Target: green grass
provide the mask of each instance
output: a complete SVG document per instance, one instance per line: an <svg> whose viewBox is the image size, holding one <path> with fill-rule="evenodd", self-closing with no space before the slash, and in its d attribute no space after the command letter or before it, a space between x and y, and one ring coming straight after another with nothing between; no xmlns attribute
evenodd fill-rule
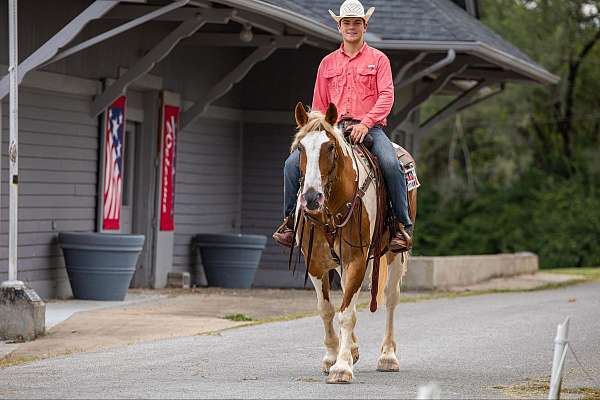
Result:
<svg viewBox="0 0 600 400"><path fill-rule="evenodd" d="M545 269L540 272L545 272L559 274L563 274L583 276L589 279L589 280L593 280L600 279L600 267L588 267L584 268L567 268Z"/></svg>
<svg viewBox="0 0 600 400"><path fill-rule="evenodd" d="M225 316L224 319L240 322L249 321L253 321L253 318L245 314L238 313L236 314L230 314Z"/></svg>

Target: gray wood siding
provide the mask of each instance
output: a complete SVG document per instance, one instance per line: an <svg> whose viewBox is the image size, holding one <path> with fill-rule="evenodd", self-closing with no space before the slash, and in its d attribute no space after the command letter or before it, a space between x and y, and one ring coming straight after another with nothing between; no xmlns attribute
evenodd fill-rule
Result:
<svg viewBox="0 0 600 400"><path fill-rule="evenodd" d="M288 270L288 250L275 244L271 237L272 233L282 221L283 197L283 167L288 154L292 136L295 131L293 126L289 125L255 124L244 124L244 151L242 219L242 233L266 235L268 239L254 283L255 287L303 287L304 277L304 264L299 264L294 277Z"/></svg>
<svg viewBox="0 0 600 400"><path fill-rule="evenodd" d="M173 271L184 271L193 272L196 257L193 253L192 240L194 235L200 233L214 233L239 232L241 221L241 148L239 123L212 119L202 119L187 128L180 136L177 143L175 213L175 238L173 262Z"/></svg>
<svg viewBox="0 0 600 400"><path fill-rule="evenodd" d="M97 120L88 116L90 98L31 89L20 88L19 127L19 199L18 278L32 286L44 297L64 296L59 291L68 288L62 255L57 243L58 231L73 231L94 230L96 213L98 134ZM8 102L6 98L2 103L2 184L0 200L0 281L7 279L8 263L8 163L7 152L9 137Z"/></svg>

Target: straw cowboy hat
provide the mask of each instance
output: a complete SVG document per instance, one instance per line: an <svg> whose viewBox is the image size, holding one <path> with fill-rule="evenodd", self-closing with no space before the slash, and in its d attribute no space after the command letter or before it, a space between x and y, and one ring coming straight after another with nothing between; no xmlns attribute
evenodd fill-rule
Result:
<svg viewBox="0 0 600 400"><path fill-rule="evenodd" d="M370 7L365 14L363 5L357 0L347 0L340 6L340 15L336 16L332 10L329 10L329 12L332 17L338 25L342 18L353 17L363 18L367 24L370 18L375 10L375 7Z"/></svg>

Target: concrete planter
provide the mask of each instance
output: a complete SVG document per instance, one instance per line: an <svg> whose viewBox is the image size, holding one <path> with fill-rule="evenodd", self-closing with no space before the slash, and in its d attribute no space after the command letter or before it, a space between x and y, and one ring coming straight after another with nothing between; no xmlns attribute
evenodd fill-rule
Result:
<svg viewBox="0 0 600 400"><path fill-rule="evenodd" d="M223 234L199 234L194 237L194 245L200 252L207 280L209 286L217 286L229 288L250 288L253 282L261 256L266 244L267 236L257 235Z"/></svg>
<svg viewBox="0 0 600 400"><path fill-rule="evenodd" d="M74 297L79 299L94 300L124 300L129 286L134 273L138 257L143 247L144 241L144 235L115 234L108 234L89 232L63 232L59 234L59 243L63 251L66 267Z"/></svg>

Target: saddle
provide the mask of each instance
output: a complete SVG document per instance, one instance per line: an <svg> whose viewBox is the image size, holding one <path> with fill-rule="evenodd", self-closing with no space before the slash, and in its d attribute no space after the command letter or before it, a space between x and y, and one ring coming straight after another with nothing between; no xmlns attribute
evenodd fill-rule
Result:
<svg viewBox="0 0 600 400"><path fill-rule="evenodd" d="M377 308L377 297L379 274L379 267L381 256L387 252L389 243L383 243L386 227L389 232L388 240L395 234L398 226L393 215L391 204L388 199L382 173L378 163L377 158L371 151L373 143L371 136L367 134L362 143L355 147L357 155L365 162L368 169L372 175L372 180L376 183L377 205L377 213L375 223L375 228L371 245L369 249L369 258L373 258L373 263L371 289L371 300L370 309L373 313ZM414 159L410 153L405 149L397 144L393 143L399 161L405 175L407 186L407 199L410 217L414 222L416 215L416 190L420 185L416 173L416 164Z"/></svg>
<svg viewBox="0 0 600 400"><path fill-rule="evenodd" d="M412 192L420 186L416 171L416 163L414 157L405 149L401 146L392 142L398 159L405 176L407 187L407 193L409 210L409 214L413 223L416 216L416 197ZM369 133L363 140L362 145L356 147L359 154L364 160L368 162L369 169L373 170L377 173L376 182L383 182L383 177L379 168L377 158L372 152L373 140ZM391 214L391 204L388 203L384 185L384 191L380 194L386 196L382 204L386 204L386 216ZM345 135L348 140L348 131L346 131ZM380 195L378 190L378 196Z"/></svg>

